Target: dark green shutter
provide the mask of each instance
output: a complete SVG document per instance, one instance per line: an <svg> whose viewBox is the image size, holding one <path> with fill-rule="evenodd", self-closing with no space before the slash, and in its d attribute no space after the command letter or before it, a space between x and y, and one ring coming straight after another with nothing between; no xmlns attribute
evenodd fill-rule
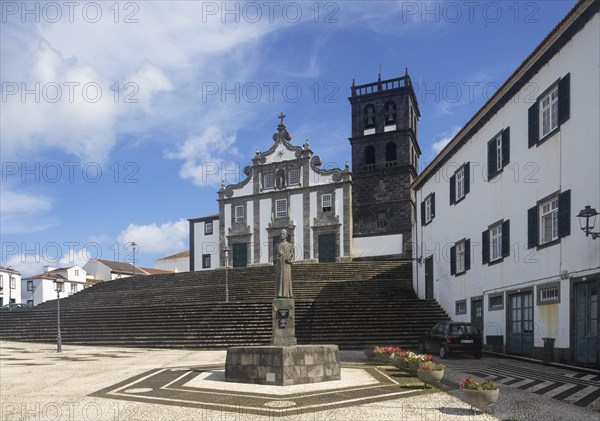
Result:
<svg viewBox="0 0 600 421"><path fill-rule="evenodd" d="M467 162L464 166L464 195L466 196L470 191L470 162Z"/></svg>
<svg viewBox="0 0 600 421"><path fill-rule="evenodd" d="M490 245L489 230L487 230L482 232L482 263L486 265L489 261L489 249Z"/></svg>
<svg viewBox="0 0 600 421"><path fill-rule="evenodd" d="M560 193L558 199L558 217L559 233L559 237L564 237L570 235L571 216L570 207L570 197L571 193L568 189L567 191Z"/></svg>
<svg viewBox="0 0 600 421"><path fill-rule="evenodd" d="M510 255L510 220L508 220L503 222L502 227L502 257L506 257Z"/></svg>
<svg viewBox="0 0 600 421"><path fill-rule="evenodd" d="M510 127L507 127L502 133L502 167L505 167L510 161Z"/></svg>
<svg viewBox="0 0 600 421"><path fill-rule="evenodd" d="M530 148L538 142L539 138L539 104L537 101L528 109L528 147Z"/></svg>
<svg viewBox="0 0 600 421"><path fill-rule="evenodd" d="M431 196L431 200L430 198L431 204L431 218L432 220L435 216L435 193L432 193Z"/></svg>
<svg viewBox="0 0 600 421"><path fill-rule="evenodd" d="M426 221L425 212L425 199L422 203L421 201L421 224L422 226L425 225L425 219Z"/></svg>
<svg viewBox="0 0 600 421"><path fill-rule="evenodd" d="M466 239L465 242L465 271L466 271L470 270L471 266L471 259L470 252L471 254L470 245L470 239Z"/></svg>
<svg viewBox="0 0 600 421"><path fill-rule="evenodd" d="M567 75L560 79L558 86L558 122L560 126L570 118L570 72Z"/></svg>
<svg viewBox="0 0 600 421"><path fill-rule="evenodd" d="M456 193L455 192L455 177L454 175L450 177L450 205L454 204L455 202Z"/></svg>
<svg viewBox="0 0 600 421"><path fill-rule="evenodd" d="M451 275L455 275L456 273L456 246L452 246L450 249L450 267Z"/></svg>
<svg viewBox="0 0 600 421"><path fill-rule="evenodd" d="M494 138L488 142L487 146L488 162L488 181L496 174L497 164L496 143L496 139Z"/></svg>
<svg viewBox="0 0 600 421"><path fill-rule="evenodd" d="M538 244L538 207L537 205L527 210L529 211L527 212L528 226L528 248L535 248Z"/></svg>

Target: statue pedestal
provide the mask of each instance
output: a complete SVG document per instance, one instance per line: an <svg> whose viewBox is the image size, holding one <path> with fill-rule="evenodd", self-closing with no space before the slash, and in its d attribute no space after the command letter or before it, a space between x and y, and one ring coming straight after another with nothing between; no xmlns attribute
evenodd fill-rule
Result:
<svg viewBox="0 0 600 421"><path fill-rule="evenodd" d="M293 298L275 298L273 301L273 310L272 314L273 326L272 344L275 346L293 346L297 344L297 341L295 335L295 302Z"/></svg>
<svg viewBox="0 0 600 421"><path fill-rule="evenodd" d="M312 383L337 380L341 380L341 370L338 345L298 345L296 346L265 346L231 347L227 350L225 375L226 381L245 383L286 386L290 385Z"/></svg>

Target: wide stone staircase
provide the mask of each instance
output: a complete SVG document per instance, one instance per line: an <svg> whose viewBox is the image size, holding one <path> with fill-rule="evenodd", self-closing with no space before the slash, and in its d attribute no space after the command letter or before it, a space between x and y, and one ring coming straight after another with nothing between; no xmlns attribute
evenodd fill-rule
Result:
<svg viewBox="0 0 600 421"><path fill-rule="evenodd" d="M272 326L271 317L275 275L273 265L228 269L229 302L225 302L225 269L127 278L96 285L60 301L61 330L64 343L156 347L219 348L237 345L264 345L270 342ZM435 301L417 299L412 287L411 262L400 261L299 264L293 266L292 276L296 307L296 331L299 344L330 343L339 345L341 349L359 349L372 344L396 344L408 347L416 346L420 335L438 321L449 317ZM0 339L50 342L55 340L57 331L57 301L53 300L27 310L0 311Z"/></svg>

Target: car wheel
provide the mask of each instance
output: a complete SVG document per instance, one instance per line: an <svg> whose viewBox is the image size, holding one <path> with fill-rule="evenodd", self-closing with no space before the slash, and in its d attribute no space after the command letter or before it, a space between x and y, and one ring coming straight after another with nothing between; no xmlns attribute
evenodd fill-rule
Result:
<svg viewBox="0 0 600 421"><path fill-rule="evenodd" d="M424 353L426 352L426 348L424 343L422 340L419 344L419 351L420 353Z"/></svg>
<svg viewBox="0 0 600 421"><path fill-rule="evenodd" d="M475 357L473 358L477 359L481 359L482 355L481 353L476 353L472 355Z"/></svg>
<svg viewBox="0 0 600 421"><path fill-rule="evenodd" d="M441 359L446 359L448 356L448 352L445 346L443 345L440 346L439 355Z"/></svg>

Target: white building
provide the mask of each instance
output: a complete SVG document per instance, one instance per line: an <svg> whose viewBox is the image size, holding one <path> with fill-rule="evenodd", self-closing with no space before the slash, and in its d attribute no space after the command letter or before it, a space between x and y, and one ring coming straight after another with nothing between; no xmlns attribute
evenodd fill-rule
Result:
<svg viewBox="0 0 600 421"><path fill-rule="evenodd" d="M307 142L302 146L291 145L291 136L282 122L273 138L274 142L270 149L265 152L256 151L252 165L244 169L247 178L238 184L221 187L219 191L219 214L190 220L190 270L209 269L224 265L224 251L227 246L230 251L230 262L234 267L273 263L273 251L280 243L280 232L284 227L288 232L288 240L296 246L295 258L299 261L342 261L351 259L352 232L351 193L352 182L349 169L320 169L321 159L314 155Z"/></svg>
<svg viewBox="0 0 600 421"><path fill-rule="evenodd" d="M21 274L12 268L0 267L0 307L9 303L21 303Z"/></svg>
<svg viewBox="0 0 600 421"><path fill-rule="evenodd" d="M109 281L132 276L133 274L146 276L148 273L126 262L120 262L103 259L92 259L85 264L83 269L96 280Z"/></svg>
<svg viewBox="0 0 600 421"><path fill-rule="evenodd" d="M580 232L577 214L587 205L600 209L600 78L600 21L597 1L581 1L555 28L417 178L413 184L419 209L413 237L417 243L414 268L414 287L420 298L435 298L455 320L470 321L482 325L487 344L507 353L542 357L544 338L555 338L555 359L600 365L598 290L600 286L600 242Z"/></svg>
<svg viewBox="0 0 600 421"><path fill-rule="evenodd" d="M189 259L190 253L189 251L185 251L179 253L155 260L155 267L159 269L166 270L172 272L185 272L189 271L190 257ZM147 271L145 267L143 270Z"/></svg>
<svg viewBox="0 0 600 421"><path fill-rule="evenodd" d="M87 281L87 272L78 266L66 268L57 268L46 266L44 273L37 275L21 279L21 301L31 307L57 298L55 281L59 280L64 282L61 294L62 297L70 296L92 285L93 281Z"/></svg>

